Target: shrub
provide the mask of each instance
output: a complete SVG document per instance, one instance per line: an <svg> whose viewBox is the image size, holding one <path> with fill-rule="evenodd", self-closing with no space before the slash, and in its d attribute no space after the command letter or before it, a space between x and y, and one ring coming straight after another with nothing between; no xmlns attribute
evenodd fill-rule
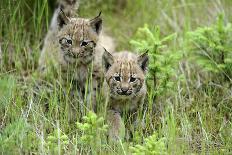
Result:
<svg viewBox="0 0 232 155"><path fill-rule="evenodd" d="M193 60L196 64L200 66L203 71L210 73L212 78L215 79L219 79L219 81L230 81L231 83L232 72L231 68L232 68L232 28L231 23L225 23L224 15L220 15L218 18L216 23L211 26L197 28L196 30L188 33L189 41L191 46L190 53L191 60Z"/></svg>
<svg viewBox="0 0 232 155"><path fill-rule="evenodd" d="M150 82L153 81L154 89L155 96L162 95L168 92L173 89L174 82L170 79L175 76L176 72L176 65L180 58L180 54L174 51L168 50L166 48L165 42L169 41L176 37L176 34L172 34L167 36L168 37L161 38L160 30L159 27L154 27L154 29L150 29L146 23L143 28L139 28L135 36L135 39L130 41L130 43L134 46L137 51L144 51L148 50L149 56L149 72L148 79Z"/></svg>
<svg viewBox="0 0 232 155"><path fill-rule="evenodd" d="M48 147L48 151L52 154L58 154L62 153L62 155L64 151L67 150L67 149L69 142L68 136L59 129L57 129L47 137L47 141L46 146Z"/></svg>
<svg viewBox="0 0 232 155"><path fill-rule="evenodd" d="M142 145L138 144L133 147L130 147L130 148L132 152L132 154L139 155L158 155L163 154L161 155L167 154L167 149L165 145L166 145L165 142L165 138L161 138L159 139L157 135L159 134L156 133L152 133L154 134L145 139L145 143Z"/></svg>
<svg viewBox="0 0 232 155"><path fill-rule="evenodd" d="M90 112L87 114L88 115L83 117L83 123L77 122L77 129L79 130L80 134L78 140L79 145L82 146L83 150L90 150L94 153L93 154L101 151L101 147L105 145L104 144L103 142L106 140L105 136L104 136L107 131L108 126L104 124L104 120L103 117L97 117L96 113Z"/></svg>

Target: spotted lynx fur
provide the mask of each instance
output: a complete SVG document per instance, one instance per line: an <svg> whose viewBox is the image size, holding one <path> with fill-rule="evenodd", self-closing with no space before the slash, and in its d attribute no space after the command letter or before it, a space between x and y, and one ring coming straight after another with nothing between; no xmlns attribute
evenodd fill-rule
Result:
<svg viewBox="0 0 232 155"><path fill-rule="evenodd" d="M45 40L45 44L40 57L39 64L39 68L42 75L45 76L54 68L61 74L63 79L67 80L67 76L71 81L75 81L76 86L81 92L85 92L85 85L89 74L92 68L92 85L93 91L96 91L99 86L100 80L103 76L102 63L101 59L104 52L103 45L107 50L114 51L114 46L112 38L102 33L102 20L100 14L96 17L92 19L81 18L77 17L69 17L62 11L60 11L57 17L58 30L47 32L53 34L48 36ZM96 108L96 99L95 92L93 92L92 99L92 103L94 108Z"/></svg>
<svg viewBox="0 0 232 155"><path fill-rule="evenodd" d="M109 92L106 95L108 99L108 106L107 119L110 125L109 134L110 139L118 139L120 132L120 128L122 128L122 119L121 117L124 113L135 114L139 108L143 106L144 101L147 91L145 80L145 78L147 71L148 61L148 57L147 52L139 56L131 52L125 51L117 53L111 54L105 50L103 57L103 65L105 69L105 75L104 88L105 92Z"/></svg>
<svg viewBox="0 0 232 155"><path fill-rule="evenodd" d="M59 18L60 11L62 10L67 17L75 17L77 16L76 12L77 13L79 6L79 1L75 0L59 0L58 2L58 6L55 10L53 14L53 15L49 29L49 30L45 38L44 43L42 50L41 55L39 59L39 69L41 73L45 73L48 70L49 66L48 62L46 61L47 57L53 54L52 50L58 45L56 39L57 41L57 35L59 31L59 27L63 26L58 24L62 24L61 18ZM57 45L52 45L55 43Z"/></svg>

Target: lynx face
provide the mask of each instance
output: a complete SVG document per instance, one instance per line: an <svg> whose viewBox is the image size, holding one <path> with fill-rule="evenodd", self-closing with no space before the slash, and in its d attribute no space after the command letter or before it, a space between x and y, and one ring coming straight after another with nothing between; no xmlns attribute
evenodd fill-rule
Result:
<svg viewBox="0 0 232 155"><path fill-rule="evenodd" d="M105 78L108 85L110 89L110 93L111 97L115 98L128 99L134 97L136 97L144 88L145 90L145 76L147 68L148 60L147 52L139 57L132 53L128 52L124 52L116 53L112 56L111 54L106 51L103 56L103 64L105 68Z"/></svg>
<svg viewBox="0 0 232 155"><path fill-rule="evenodd" d="M58 39L60 47L64 60L68 63L88 64L89 63L93 60L94 56L94 48L95 48L98 41L99 35L101 31L102 24L102 20L100 17L100 15L91 20L82 18L69 18L63 14L61 13L59 17L60 17L59 23L60 29L58 36Z"/></svg>

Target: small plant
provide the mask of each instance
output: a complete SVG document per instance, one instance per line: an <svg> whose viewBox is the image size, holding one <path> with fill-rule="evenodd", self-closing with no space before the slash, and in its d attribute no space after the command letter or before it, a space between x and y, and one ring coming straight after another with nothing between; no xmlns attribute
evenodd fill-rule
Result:
<svg viewBox="0 0 232 155"><path fill-rule="evenodd" d="M107 131L108 126L104 124L104 120L103 117L96 117L98 116L94 113L90 111L87 115L88 116L84 116L83 119L84 123L77 122L77 127L81 133L81 135L78 141L79 141L80 145L84 146L83 147L83 148L90 149L94 152L99 152L102 146L102 142L104 142L104 135Z"/></svg>
<svg viewBox="0 0 232 155"><path fill-rule="evenodd" d="M47 144L46 142L49 152L51 152L53 154L59 154L63 153L63 151L67 150L67 145L68 147L69 141L68 136L59 129L57 129L47 137Z"/></svg>
<svg viewBox="0 0 232 155"><path fill-rule="evenodd" d="M132 152L132 154L137 155L158 155L163 154L161 155L167 154L167 150L165 142L165 138L164 137L159 139L157 135L159 134L155 133L152 133L154 134L150 136L145 139L145 143L141 145L142 144L138 144L132 147L130 147L130 148Z"/></svg>
<svg viewBox="0 0 232 155"><path fill-rule="evenodd" d="M143 51L148 50L149 52L149 71L148 80L153 81L154 87L155 96L161 95L167 92L173 88L174 81L172 83L171 78L175 76L176 71L175 69L176 63L180 58L179 54L173 51L166 50L164 51L165 46L164 43L168 41L173 39L176 35L177 34L172 34L166 37L162 38L161 38L160 34L160 30L159 27L154 27L154 29L150 29L146 24L143 28L139 28L136 34L136 38L135 40L131 40L130 43L134 46L137 51Z"/></svg>
<svg viewBox="0 0 232 155"><path fill-rule="evenodd" d="M190 41L191 47L192 47L190 51L192 61L193 60L197 64L205 71L210 73L212 74L214 79L220 78L220 80L223 76L223 82L224 80L232 82L232 69L231 71L232 65L232 28L231 23L229 23L225 24L224 16L220 15L217 20L216 24L213 25L208 27L201 27L192 32L189 32L188 34Z"/></svg>

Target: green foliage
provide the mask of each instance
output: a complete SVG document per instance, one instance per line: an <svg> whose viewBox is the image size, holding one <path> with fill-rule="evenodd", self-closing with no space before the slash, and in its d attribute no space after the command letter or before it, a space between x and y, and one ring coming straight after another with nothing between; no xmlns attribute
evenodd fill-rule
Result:
<svg viewBox="0 0 232 155"><path fill-rule="evenodd" d="M7 105L8 105L8 102L9 104L11 98L12 98L13 93L15 89L15 82L16 82L12 77L8 76L4 77L0 79L0 107L1 109ZM1 117L1 113L0 115ZM1 74L0 76L1 77Z"/></svg>
<svg viewBox="0 0 232 155"><path fill-rule="evenodd" d="M67 149L69 142L68 136L59 129L57 129L47 137L46 144L47 147L49 152L52 154L58 154L62 153L62 155L64 151L67 150Z"/></svg>
<svg viewBox="0 0 232 155"><path fill-rule="evenodd" d="M165 42L169 41L176 37L176 34L172 34L167 36L168 37L161 38L160 30L159 27L155 27L151 30L148 25L145 24L143 28L139 28L137 31L135 39L130 41L130 43L134 46L137 51L143 52L147 50L149 51L149 73L148 78L149 80L153 80L154 84L154 91L156 96L161 95L168 92L168 91L173 89L174 82L170 79L175 76L176 70L176 65L178 61L179 59L180 61L180 54L174 51L173 51L166 49L166 47Z"/></svg>
<svg viewBox="0 0 232 155"><path fill-rule="evenodd" d="M93 15L91 16L96 15L101 11L104 13L105 12L109 12L115 9L113 4L117 3L117 0L106 0L108 1L102 0L90 0L86 1L80 1L80 5L83 6L78 9L80 9L82 14L85 16L87 15L85 14L89 14L89 12L83 11L81 10L85 10L91 7L94 8L98 8L96 9L90 10L88 11L92 12Z"/></svg>
<svg viewBox="0 0 232 155"><path fill-rule="evenodd" d="M104 124L104 120L103 117L98 117L95 113L90 111L91 112L88 112L87 116L84 116L83 119L84 123L77 122L77 127L81 134L78 140L79 141L78 143L83 146L83 148L89 149L89 147L92 151L96 151L98 152L100 151L103 144L106 139L105 138L105 134L107 131L108 126Z"/></svg>
<svg viewBox="0 0 232 155"><path fill-rule="evenodd" d="M224 77L223 79L229 80L231 83L232 73L232 69L231 71L232 65L232 27L231 23L225 23L225 19L223 15L220 15L217 20L216 24L210 26L197 28L196 30L188 33L192 49L190 51L191 55L191 59L199 65L203 70L211 73L216 76L214 76L215 79L218 74L219 75Z"/></svg>
<svg viewBox="0 0 232 155"><path fill-rule="evenodd" d="M24 153L32 151L38 149L39 144L35 133L32 130L31 126L27 123L25 119L21 118L19 118L19 120L13 122L5 127L4 130L0 132L0 152L4 154L10 153L12 154L20 152L18 151L23 151Z"/></svg>
<svg viewBox="0 0 232 155"><path fill-rule="evenodd" d="M150 136L145 139L145 143L140 145L140 144L135 145L135 146L130 148L132 152L132 154L137 155L158 155L163 154L161 155L167 154L166 141L167 140L163 137L164 138L158 138L158 134L156 133L152 133L154 134Z"/></svg>

